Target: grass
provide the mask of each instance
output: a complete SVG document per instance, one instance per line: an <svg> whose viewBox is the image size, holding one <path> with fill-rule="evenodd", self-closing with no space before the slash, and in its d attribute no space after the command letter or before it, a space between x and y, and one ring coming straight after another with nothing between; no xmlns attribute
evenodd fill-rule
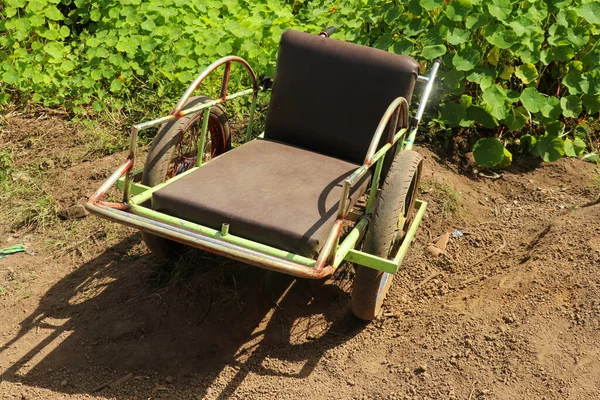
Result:
<svg viewBox="0 0 600 400"><path fill-rule="evenodd" d="M123 121L119 122L109 117L101 119L82 119L78 121L79 129L86 133L84 142L85 148L84 159L94 159L104 157L128 149L129 143L129 136L125 132Z"/></svg>
<svg viewBox="0 0 600 400"><path fill-rule="evenodd" d="M435 181L424 181L421 185L421 190L429 193L440 202L441 212L441 217L445 218L451 214L455 215L458 213L461 202L461 195L451 187L449 185Z"/></svg>

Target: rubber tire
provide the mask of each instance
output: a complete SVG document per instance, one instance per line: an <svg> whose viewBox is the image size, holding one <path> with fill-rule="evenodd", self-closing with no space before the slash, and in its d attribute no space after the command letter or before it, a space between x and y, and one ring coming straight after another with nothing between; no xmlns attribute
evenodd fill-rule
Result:
<svg viewBox="0 0 600 400"><path fill-rule="evenodd" d="M374 213L363 243L363 251L381 257L388 258L392 249L395 253L414 217L414 202L419 185L423 157L418 153L411 150L404 150L397 154L394 159L384 182L379 196L376 200ZM394 275L366 267L357 265L353 284L351 300L353 313L359 318L368 321L373 320L379 313L393 279ZM404 214L406 219L402 231L398 227L399 216L406 203L409 203Z"/></svg>
<svg viewBox="0 0 600 400"><path fill-rule="evenodd" d="M151 187L164 182L175 148L181 137L195 120L201 116L204 111L200 111L163 124L160 128L150 147L145 163L141 183ZM180 255L185 248L185 245L145 232L141 232L141 238L153 254L163 258L171 258ZM221 124L226 137L225 144L225 151L231 150L231 133L226 112L221 105L211 106L211 118L216 117ZM214 100L205 96L197 96L190 99L184 109Z"/></svg>

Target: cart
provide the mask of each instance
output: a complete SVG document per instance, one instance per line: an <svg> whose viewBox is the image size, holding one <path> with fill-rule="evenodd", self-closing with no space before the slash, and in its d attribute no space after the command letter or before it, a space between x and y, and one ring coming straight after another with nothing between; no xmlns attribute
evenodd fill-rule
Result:
<svg viewBox="0 0 600 400"><path fill-rule="evenodd" d="M336 28L331 27L316 35L291 30L282 34L274 79L258 79L250 65L240 57L227 56L211 64L192 82L170 115L132 126L128 158L90 198L85 206L91 213L140 230L144 241L152 252L164 257L174 257L187 245L263 268L303 278L320 279L330 276L344 261L356 265L352 294L352 311L361 319L372 320L379 314L386 294L423 217L427 204L416 199L422 167L422 157L411 148L440 64L439 59L434 62L429 76L419 75L419 64L412 58L329 38ZM246 142L232 149L229 123L222 104L244 96L252 96ZM158 126L159 130L151 146L143 170L133 171L139 131ZM219 99L192 95L208 75L222 66L224 70ZM271 94L264 133L252 140L254 117L258 93L267 91ZM251 87L228 95L231 66L237 63L250 76ZM409 118L409 106L417 81L425 84L416 114ZM115 184L124 192L122 202L105 202L102 197Z"/></svg>

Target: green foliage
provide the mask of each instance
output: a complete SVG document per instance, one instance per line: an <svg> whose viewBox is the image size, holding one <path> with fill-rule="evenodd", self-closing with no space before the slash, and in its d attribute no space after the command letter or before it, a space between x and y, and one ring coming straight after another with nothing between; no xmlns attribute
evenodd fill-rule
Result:
<svg viewBox="0 0 600 400"><path fill-rule="evenodd" d="M0 151L0 185L7 181L10 177L12 168L12 153L7 151Z"/></svg>
<svg viewBox="0 0 600 400"><path fill-rule="evenodd" d="M600 111L600 6L597 0L548 1L544 0L410 0L406 1L340 0L333 6L326 1L240 0L174 0L124 0L119 2L72 0L5 0L0 15L0 103L33 101L48 106L64 106L77 113L96 113L111 108L155 109L158 104L168 109L204 66L225 55L236 54L248 60L258 73L272 74L279 40L283 31L292 28L315 33L330 25L338 26L337 38L415 57L424 64L441 56L445 63L440 74L440 88L435 91L430 110L447 128L462 127L479 130L484 137L501 133L504 140L517 140L519 136L544 137L548 124L561 120L566 126L566 135L573 137L573 119L585 119ZM544 150L556 149L557 139L542 139ZM545 159L554 159L555 152L544 151ZM207 85L218 86L216 79Z"/></svg>
<svg viewBox="0 0 600 400"><path fill-rule="evenodd" d="M505 157L505 149L502 143L497 138L485 138L478 140L473 149L473 154L476 162L483 167L492 168L497 166L502 163L502 162Z"/></svg>

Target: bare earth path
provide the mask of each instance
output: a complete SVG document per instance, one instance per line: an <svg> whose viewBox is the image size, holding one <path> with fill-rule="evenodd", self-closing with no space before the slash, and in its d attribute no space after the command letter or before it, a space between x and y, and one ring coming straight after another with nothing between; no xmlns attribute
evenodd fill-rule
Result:
<svg viewBox="0 0 600 400"><path fill-rule="evenodd" d="M567 158L553 164L517 165L496 180L475 177L425 148L419 148L427 161L420 197L431 203L426 218L387 300L384 316L369 325L358 322L349 311L352 268L346 268L326 282L300 281L197 252L176 263L166 264L151 256L135 232L90 216L37 228L16 227L12 221L17 206L1 206L0 248L23 241L31 254L18 254L0 260L0 399L293 399L598 399L600 392L600 205L592 205L599 191L593 186L596 166ZM41 186L61 207L82 202L123 159L122 153L104 158L87 150L83 133L53 117L36 120L15 116L1 126L0 146L13 148L14 169L40 178ZM436 259L426 253L426 245L441 234L459 229L465 236L451 239L446 253ZM14 184L26 184L30 181L18 174Z"/></svg>

